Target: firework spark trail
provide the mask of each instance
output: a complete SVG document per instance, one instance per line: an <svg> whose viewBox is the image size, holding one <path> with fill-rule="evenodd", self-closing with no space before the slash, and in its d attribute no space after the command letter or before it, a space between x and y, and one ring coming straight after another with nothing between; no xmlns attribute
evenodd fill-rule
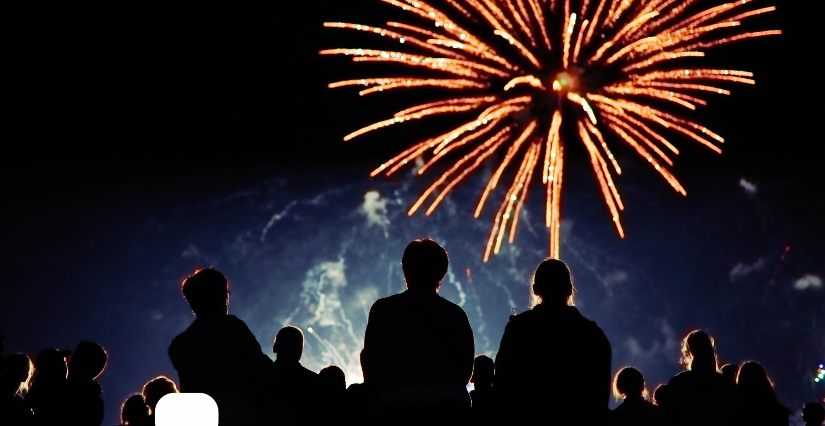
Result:
<svg viewBox="0 0 825 426"><path fill-rule="evenodd" d="M667 151L678 156L680 150L660 131L665 128L689 138L719 153L723 139L707 128L661 109L668 105L693 110L708 103L701 96L711 93L727 95L731 92L716 85L724 83L754 84L753 73L738 70L686 67L681 63L704 56L704 49L746 39L781 34L779 30L739 32L743 20L776 10L773 6L747 10L750 0L742 0L704 9L697 8L698 0L442 0L444 10L419 0L379 0L430 22L430 27L388 21L385 28L349 23L325 23L326 27L365 32L399 44L398 50L331 49L320 52L324 55L347 55L357 62L387 62L429 72L428 76L369 78L331 83L329 87L366 86L361 95L397 89L425 87L462 94L413 106L346 136L345 140L395 124L437 115L464 115L485 108L476 118L443 134L416 144L370 173L391 175L418 157L425 157L418 175L438 163L453 163L417 200L408 213L415 213L432 195L435 199L425 213L429 216L447 193L497 152L505 152L482 194L474 215L478 217L489 195L495 190L504 173L516 173L494 218L484 258L499 252L510 218L509 243L514 241L518 218L535 173L546 187L546 225L549 229L550 256L558 259L564 147L566 140L578 138L588 151L596 180L620 237L625 236L618 213L625 208L610 171L622 174L611 145L625 143L641 155L679 194L687 192L666 167L674 164ZM517 155L522 159L517 167L510 167Z"/></svg>

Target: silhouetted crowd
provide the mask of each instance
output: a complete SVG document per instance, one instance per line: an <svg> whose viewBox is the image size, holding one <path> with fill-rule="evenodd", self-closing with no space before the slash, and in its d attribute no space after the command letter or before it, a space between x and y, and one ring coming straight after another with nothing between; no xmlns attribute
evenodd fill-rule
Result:
<svg viewBox="0 0 825 426"><path fill-rule="evenodd" d="M207 393L219 406L220 426L241 426L338 423L356 421L361 424L513 424L650 426L715 425L788 425L792 412L778 401L765 369L755 362L718 367L713 338L698 329L687 334L682 343L682 362L687 369L656 388L650 399L642 372L629 366L611 374L611 345L597 324L581 315L573 303L574 285L567 265L550 258L539 265L532 279L533 308L509 318L495 360L475 353L473 334L464 309L438 295L438 288L448 269L447 252L431 239L411 241L401 260L408 290L376 301L370 311L360 360L365 382L346 386L345 373L333 364L316 373L301 365L304 337L301 329L287 325L276 334L272 350L277 356L273 363L242 320L228 313L229 294L227 278L214 269L201 269L182 282L182 293L197 319L169 345L168 355L178 374L180 393ZM83 341L73 351L48 348L33 361L25 354L12 354L0 359L0 426L101 425L103 417L102 389L96 380L106 366L108 354L99 344ZM122 425L137 426L154 425L155 409L163 396L179 392L175 381L161 375L144 385L141 394L132 395L122 404ZM807 426L822 426L825 411L818 401L803 407L803 420ZM611 393L624 401L612 412L608 407Z"/></svg>

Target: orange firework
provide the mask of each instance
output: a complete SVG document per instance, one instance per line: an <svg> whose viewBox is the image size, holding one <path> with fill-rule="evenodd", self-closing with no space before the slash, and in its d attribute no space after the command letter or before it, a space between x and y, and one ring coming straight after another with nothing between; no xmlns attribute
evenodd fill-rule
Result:
<svg viewBox="0 0 825 426"><path fill-rule="evenodd" d="M707 103L699 97L702 92L730 94L716 85L726 82L755 83L750 72L722 69L665 67L675 59L704 56L703 49L743 39L777 34L781 31L735 32L743 19L775 10L774 6L745 11L750 0L742 0L705 9L695 7L696 0L442 0L444 11L420 0L381 0L430 22L430 29L391 21L383 28L347 23L325 23L327 27L364 31L394 40L411 52L361 49L325 49L321 54L350 55L357 62L394 62L417 69L435 70L438 78L399 77L352 80L331 83L329 87L364 86L361 95L388 90L417 87L434 87L468 94L414 106L346 136L345 140L380 128L433 115L481 111L476 118L434 138L418 143L380 166L371 175L392 174L419 156L425 159L419 175L453 151L464 153L426 190L408 212L410 216L435 195L425 213L429 215L448 192L496 152L502 159L486 186L474 214L478 218L487 199L511 164L516 173L496 214L483 259L499 251L509 225L509 243L513 242L520 212L534 174L546 187L546 223L550 236L550 257L559 258L559 230L565 135L577 135L586 148L608 210L620 236L625 236L618 215L624 207L611 173L621 174L621 170L607 143L625 142L642 156L679 194L687 193L666 167L673 164L670 156L679 150L660 133L662 128L674 130L718 152L722 138L705 127L663 111L659 104L672 103L692 110ZM483 28L473 33L464 27Z"/></svg>

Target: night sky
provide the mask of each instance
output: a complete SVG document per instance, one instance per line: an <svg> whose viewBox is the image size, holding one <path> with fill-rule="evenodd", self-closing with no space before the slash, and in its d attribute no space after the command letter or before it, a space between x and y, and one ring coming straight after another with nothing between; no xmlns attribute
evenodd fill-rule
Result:
<svg viewBox="0 0 825 426"><path fill-rule="evenodd" d="M546 250L540 195L531 199L525 221L515 244L485 265L479 261L492 215L473 222L471 212L484 178L469 179L432 218L403 214L434 175L370 181L367 173L407 145L447 127L452 121L437 119L390 128L344 143L341 137L413 104L420 94L399 92L358 98L356 90L325 88L330 81L381 75L382 68L316 54L323 48L371 46L370 37L321 27L326 20L376 25L406 18L392 7L373 0L321 0L309 2L265 2L249 5L202 2L196 5L39 5L16 11L5 89L9 96L2 171L4 232L1 239L0 332L6 336L5 354L21 351L34 356L45 347L73 348L79 340L96 340L109 350L110 364L102 378L107 424L117 423L120 402L157 374L177 375L165 355L169 341L193 319L177 286L196 267L214 266L228 275L233 289L230 311L247 321L268 355L274 333L285 321L318 329L319 340L307 336L307 362L316 370L330 363L349 362L347 353L329 359L320 333L336 331L343 318L354 323L353 340L332 342L355 353L363 314L354 321L353 312L403 288L399 268L393 269L409 239L429 235L445 240L455 275L441 293L452 301L466 300L478 351L494 354L510 308L525 309L525 283ZM823 141L815 60L820 50L809 1L758 1L759 7L775 4L779 11L749 20L748 30L781 29L785 34L709 50L703 64L753 71L757 85L726 85L732 96L708 96L709 105L687 115L725 137L722 156L684 138L672 137L681 151L672 169L689 194L682 198L630 151L615 148L626 174L617 182L628 207L623 216L627 237L621 241L613 230L583 154L573 151L565 189L562 258L570 263L580 291L580 309L604 328L614 348L614 370L626 364L638 365L652 387L679 371L674 343L693 327L705 327L720 341L720 356L725 363L759 359L775 381L781 401L797 411L800 403L825 393L812 385L816 364L825 361L825 223L825 197L816 149ZM340 311L318 311L317 293L340 299Z"/></svg>

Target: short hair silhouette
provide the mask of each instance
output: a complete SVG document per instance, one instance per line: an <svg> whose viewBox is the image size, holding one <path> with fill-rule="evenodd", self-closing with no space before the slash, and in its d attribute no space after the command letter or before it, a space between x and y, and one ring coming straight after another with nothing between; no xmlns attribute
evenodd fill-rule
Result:
<svg viewBox="0 0 825 426"><path fill-rule="evenodd" d="M803 422L808 426L818 426L822 425L825 420L825 408L820 404L816 402L810 402L805 404L803 408L802 413Z"/></svg>
<svg viewBox="0 0 825 426"><path fill-rule="evenodd" d="M145 403L142 395L138 394L134 394L128 398L123 404L121 410L121 423L126 426L141 426L146 423L150 413L150 409Z"/></svg>
<svg viewBox="0 0 825 426"><path fill-rule="evenodd" d="M532 296L532 302L534 306L540 303L547 303L553 305L567 305L574 306L574 296L575 290L569 268L565 263L557 259L547 258L537 268L532 278L532 284L531 288Z"/></svg>
<svg viewBox="0 0 825 426"><path fill-rule="evenodd" d="M145 384L142 390L142 395L144 402L151 410L153 414L157 404L163 396L172 393L179 393L175 382L165 376L161 375L151 380Z"/></svg>
<svg viewBox="0 0 825 426"><path fill-rule="evenodd" d="M647 396L647 392L645 388L645 382L642 373L632 367L624 367L618 371L614 377L613 384L613 393L617 400L623 397L625 398L632 397L639 397L643 398Z"/></svg>
<svg viewBox="0 0 825 426"><path fill-rule="evenodd" d="M346 391L346 376L343 370L339 367L335 365L330 365L320 370L318 374L320 381L331 389L342 391Z"/></svg>
<svg viewBox="0 0 825 426"><path fill-rule="evenodd" d="M707 334L700 330L693 330L682 340L682 358L681 362L686 366L688 370L708 370L717 371L717 362L714 347L714 340Z"/></svg>
<svg viewBox="0 0 825 426"><path fill-rule="evenodd" d="M655 390L653 394L653 403L658 406L663 407L669 407L671 402L670 397L671 392L667 384L660 384Z"/></svg>
<svg viewBox="0 0 825 426"><path fill-rule="evenodd" d="M66 357L71 355L71 350L60 350L56 348L49 348L40 352L35 361L35 366L38 376L61 377L65 379L67 376L68 371Z"/></svg>
<svg viewBox="0 0 825 426"><path fill-rule="evenodd" d="M24 393L28 391L30 382L34 371L34 365L31 360L26 354L16 353L3 358L0 364L0 378L5 382L11 384L17 384L15 394L20 393Z"/></svg>
<svg viewBox="0 0 825 426"><path fill-rule="evenodd" d="M486 355L479 355L474 360L473 371L471 381L477 387L488 387L492 385L494 381L495 370L494 369L494 361Z"/></svg>
<svg viewBox="0 0 825 426"><path fill-rule="evenodd" d="M229 295L228 286L228 282L225 276L216 270L210 268L198 270L192 275L186 278L182 284L182 291L185 298L195 315L216 315L221 313L225 314Z"/></svg>
<svg viewBox="0 0 825 426"><path fill-rule="evenodd" d="M82 341L77 346L71 358L70 362L69 375L74 377L93 380L100 376L104 370L107 363L107 353L103 347L96 343L89 341Z"/></svg>
<svg viewBox="0 0 825 426"><path fill-rule="evenodd" d="M302 355L304 340L304 336L301 330L294 326L289 326L282 328L277 334L273 346L273 352L277 354L278 358L282 360L287 359L293 359L297 361L300 361Z"/></svg>
<svg viewBox="0 0 825 426"><path fill-rule="evenodd" d="M402 259L402 269L404 273L408 289L425 289L438 290L441 281L447 273L449 262L447 252L437 243L431 239L416 239L409 243L404 252Z"/></svg>

